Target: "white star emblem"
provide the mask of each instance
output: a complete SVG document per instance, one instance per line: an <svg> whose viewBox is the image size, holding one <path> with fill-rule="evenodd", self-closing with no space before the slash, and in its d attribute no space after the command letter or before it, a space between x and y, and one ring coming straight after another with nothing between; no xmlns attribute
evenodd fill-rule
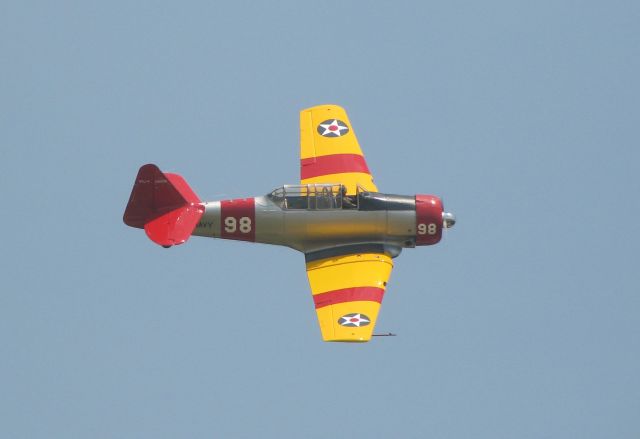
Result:
<svg viewBox="0 0 640 439"><path fill-rule="evenodd" d="M354 327L367 326L370 322L369 317L363 314L357 313L352 314L348 314L343 316L339 319L338 323L343 326Z"/></svg>
<svg viewBox="0 0 640 439"><path fill-rule="evenodd" d="M318 129L318 133L326 137L339 137L349 132L348 126L343 122L337 119L332 120L327 120L319 124Z"/></svg>

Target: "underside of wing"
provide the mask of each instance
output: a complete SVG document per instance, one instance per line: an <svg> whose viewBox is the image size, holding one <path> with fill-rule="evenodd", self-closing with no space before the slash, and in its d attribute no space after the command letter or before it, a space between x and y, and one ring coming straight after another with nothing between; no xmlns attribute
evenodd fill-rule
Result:
<svg viewBox="0 0 640 439"><path fill-rule="evenodd" d="M367 191L377 191L375 184L345 110L337 105L321 105L301 111L300 116L301 144L301 184L322 183L340 183L346 186L348 195L355 195L358 185Z"/></svg>
<svg viewBox="0 0 640 439"><path fill-rule="evenodd" d="M363 253L337 256L306 262L306 268L320 327L324 341L349 342L368 342L372 336L388 280L393 267L392 259L384 253Z"/></svg>

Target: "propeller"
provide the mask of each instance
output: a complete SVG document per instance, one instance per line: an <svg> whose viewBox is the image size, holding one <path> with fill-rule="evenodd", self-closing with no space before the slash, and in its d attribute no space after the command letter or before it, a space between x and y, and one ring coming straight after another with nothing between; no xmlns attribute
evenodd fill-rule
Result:
<svg viewBox="0 0 640 439"><path fill-rule="evenodd" d="M442 213L443 221L443 225L445 229L448 229L454 226L456 222L456 218L454 214L450 212L444 212Z"/></svg>

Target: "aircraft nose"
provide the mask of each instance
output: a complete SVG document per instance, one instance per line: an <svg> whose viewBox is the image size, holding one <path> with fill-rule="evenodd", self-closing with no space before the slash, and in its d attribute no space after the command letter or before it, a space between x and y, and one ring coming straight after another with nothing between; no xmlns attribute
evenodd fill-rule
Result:
<svg viewBox="0 0 640 439"><path fill-rule="evenodd" d="M456 222L456 218L454 214L449 212L443 212L442 216L443 218L443 224L445 228L450 228L454 226Z"/></svg>

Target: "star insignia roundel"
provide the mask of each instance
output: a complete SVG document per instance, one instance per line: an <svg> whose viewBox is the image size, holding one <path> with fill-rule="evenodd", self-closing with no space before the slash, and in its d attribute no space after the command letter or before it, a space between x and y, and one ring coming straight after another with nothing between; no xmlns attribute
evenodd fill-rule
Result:
<svg viewBox="0 0 640 439"><path fill-rule="evenodd" d="M318 133L323 136L328 137L340 137L348 133L349 129L347 125L342 121L337 119L327 120L319 124L317 128Z"/></svg>
<svg viewBox="0 0 640 439"><path fill-rule="evenodd" d="M364 314L356 313L351 313L353 314L348 314L341 317L338 322L340 325L348 327L357 327L366 326L370 324L370 318Z"/></svg>

